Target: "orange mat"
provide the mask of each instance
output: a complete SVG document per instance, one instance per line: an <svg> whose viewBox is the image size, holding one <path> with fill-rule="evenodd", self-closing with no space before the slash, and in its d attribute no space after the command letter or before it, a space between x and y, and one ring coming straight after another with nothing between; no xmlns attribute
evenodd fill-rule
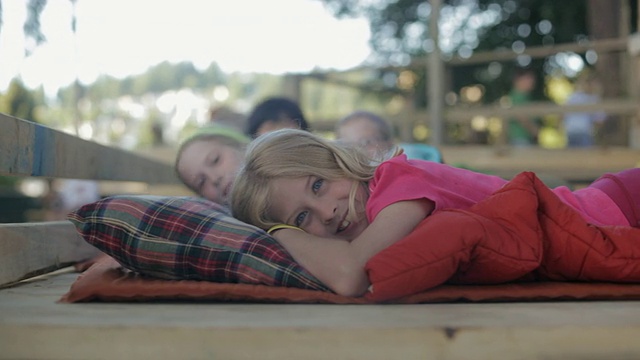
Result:
<svg viewBox="0 0 640 360"><path fill-rule="evenodd" d="M60 301L66 303L97 301L108 302L188 301L284 303L367 304L373 303L365 298L355 298L342 296L327 292L290 288L259 285L219 283L189 280L165 280L145 277L124 269L112 258L105 256L92 263L85 272L80 275ZM445 285L420 293L404 297L387 303L403 304L418 303L476 302L501 302L603 300L640 300L640 284L587 283L565 282L528 282L497 285Z"/></svg>

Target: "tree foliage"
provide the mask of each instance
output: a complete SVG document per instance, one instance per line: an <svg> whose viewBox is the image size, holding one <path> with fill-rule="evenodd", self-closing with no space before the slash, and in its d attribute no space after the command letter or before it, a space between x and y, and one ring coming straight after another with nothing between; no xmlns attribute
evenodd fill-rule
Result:
<svg viewBox="0 0 640 360"><path fill-rule="evenodd" d="M48 0L29 0L27 4L27 16L23 25L23 31L28 41L26 45L25 52L27 56L39 45L46 42L46 38L42 31L40 21L40 16ZM0 0L0 32L2 29L4 12L3 11L2 1Z"/></svg>
<svg viewBox="0 0 640 360"><path fill-rule="evenodd" d="M627 35L625 31L637 32L638 1L629 0L442 0L439 21L439 45L445 59L466 59L478 52L489 53L496 50L512 50L515 60L501 60L446 66L446 90L449 94L447 103L451 105L465 105L459 101L463 89L468 86L482 90L481 103L496 103L511 90L513 73L520 67L529 67L537 77L537 86L532 96L533 100L546 100L546 80L561 77L572 78L583 68L592 67L602 80L604 97L619 97L627 91L625 72L621 67L623 53L588 51L584 53L562 52L542 58L526 56L526 48L616 38ZM412 86L414 103L418 107L426 107L428 99L426 92L429 74L423 61L435 49L429 26L432 19L431 1L423 0L319 0L337 17L364 17L369 20L371 31L371 43L374 53L370 61L373 66L382 69L378 75L378 81L386 78L396 81L384 82L388 86L398 86L402 73L412 72L414 80ZM609 139L609 143L624 143L627 136L622 126L607 132L619 135L617 139ZM611 119L605 124L616 127L618 122Z"/></svg>
<svg viewBox="0 0 640 360"><path fill-rule="evenodd" d="M590 2L582 0L445 0L441 10L439 29L440 33L439 40L441 49L446 57L456 57L467 58L475 52L502 49L510 49L519 53L532 46L542 46L593 39L593 24L588 23ZM375 52L371 63L379 65L408 65L411 60L425 56L433 50L433 43L430 39L429 26L431 19L431 3L424 0L319 0L337 17L364 16L369 20L371 28L371 45ZM504 62L497 65L499 72L489 69L490 64L457 67L451 77L451 88L455 90L472 83L484 84L487 90L485 101L492 102L509 89L511 74L516 67L527 66L535 70L541 78L562 66L551 59L532 59L523 57L516 62ZM416 99L425 99L426 78L422 68L416 71L418 80L415 84ZM618 12L622 1L600 1L599 5ZM636 1L631 1L631 14L636 14ZM618 24L614 23L601 26L618 29ZM540 87L537 91L537 98L543 98L543 92ZM635 18L630 21L635 25Z"/></svg>
<svg viewBox="0 0 640 360"><path fill-rule="evenodd" d="M3 111L10 115L23 119L31 121L37 121L36 116L36 109L38 105L38 102L35 94L26 88L19 79L14 79L10 84L7 93L3 98Z"/></svg>
<svg viewBox="0 0 640 360"><path fill-rule="evenodd" d="M78 97L86 97L96 102L101 99L116 98L123 95L140 96L147 94L160 94L166 91L187 88L195 90L204 90L225 83L227 75L223 73L216 63L212 63L207 69L199 70L190 62L182 62L174 64L166 61L149 68L143 73L120 79L106 75L99 77L94 83L82 86L82 93ZM73 84L62 88L58 92L58 99L65 103L73 101L75 97Z"/></svg>
<svg viewBox="0 0 640 360"><path fill-rule="evenodd" d="M527 46L552 44L577 40L588 35L586 23L586 2L582 0L567 0L561 1L547 0L446 0L441 10L440 39L441 45L446 53L467 56L470 51L511 48L517 40ZM341 0L319 0L338 17L353 16L364 16L370 20L372 36L372 45L377 55L385 59L401 59L403 55L420 56L429 53L432 46L429 41L428 23L431 19L431 4L423 0L379 0L375 1Z"/></svg>

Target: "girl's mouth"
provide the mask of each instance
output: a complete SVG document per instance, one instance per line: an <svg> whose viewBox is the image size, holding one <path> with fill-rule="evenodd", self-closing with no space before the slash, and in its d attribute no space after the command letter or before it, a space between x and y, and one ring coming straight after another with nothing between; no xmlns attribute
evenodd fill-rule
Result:
<svg viewBox="0 0 640 360"><path fill-rule="evenodd" d="M230 182L223 188L223 192L222 194L223 198L226 198L229 194L231 191L232 183Z"/></svg>
<svg viewBox="0 0 640 360"><path fill-rule="evenodd" d="M343 220L337 230L337 233L339 233L343 231L348 228L351 223L351 222L347 220Z"/></svg>

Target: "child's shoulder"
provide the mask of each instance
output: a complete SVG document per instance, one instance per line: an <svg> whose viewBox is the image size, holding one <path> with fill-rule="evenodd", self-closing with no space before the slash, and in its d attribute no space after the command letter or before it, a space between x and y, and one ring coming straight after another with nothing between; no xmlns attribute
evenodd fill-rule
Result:
<svg viewBox="0 0 640 360"><path fill-rule="evenodd" d="M378 171L402 171L402 169L412 171L417 170L428 170L440 167L444 164L436 162L427 160L418 159L414 159L408 158L406 154L401 153L390 158L380 163L378 167Z"/></svg>

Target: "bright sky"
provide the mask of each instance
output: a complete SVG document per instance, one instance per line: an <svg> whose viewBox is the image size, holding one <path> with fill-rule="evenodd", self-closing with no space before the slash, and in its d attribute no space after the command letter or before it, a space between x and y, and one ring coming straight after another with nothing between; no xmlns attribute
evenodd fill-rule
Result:
<svg viewBox="0 0 640 360"><path fill-rule="evenodd" d="M329 14L319 0L77 0L77 39L74 39L71 29L72 8L69 0L49 0L41 16L42 30L47 39L46 43L38 47L29 58L24 58L25 39L22 28L26 14L26 0L3 1L3 24L0 35L0 90L4 90L13 77L20 75L27 86L34 87L43 84L47 93L72 82L76 75L85 83L93 82L99 74L108 74L118 77L144 72L148 67L166 60L171 62L190 61L202 69L214 61L226 72L305 72L317 68L327 69L331 68L344 69L357 66L370 54L368 22L363 19L337 20Z"/></svg>

